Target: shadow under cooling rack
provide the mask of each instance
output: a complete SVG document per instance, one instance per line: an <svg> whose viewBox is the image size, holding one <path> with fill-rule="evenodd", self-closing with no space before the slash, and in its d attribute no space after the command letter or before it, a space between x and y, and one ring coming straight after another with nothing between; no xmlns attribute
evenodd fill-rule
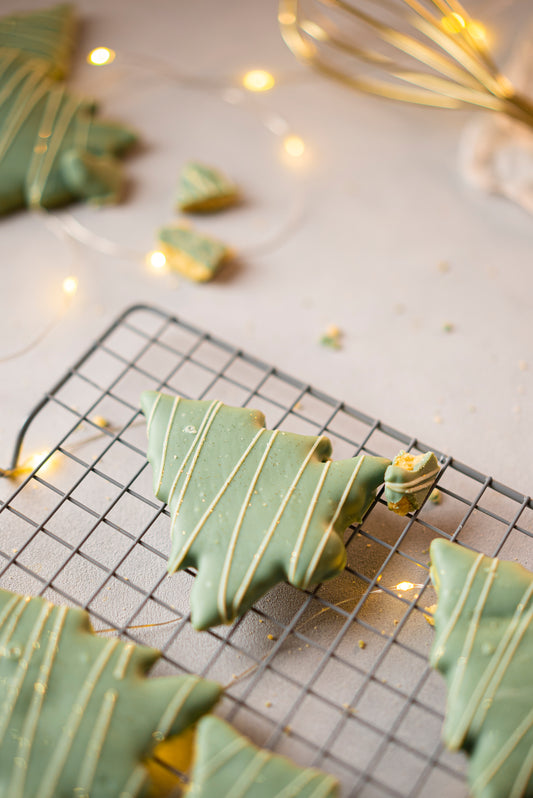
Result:
<svg viewBox="0 0 533 798"><path fill-rule="evenodd" d="M341 780L343 796L412 798L433 795L466 798L464 757L444 751L440 742L445 696L444 681L426 665L433 634L427 619L436 598L428 576L429 543L438 535L533 568L533 516L531 500L440 453L439 504L428 503L417 513L402 519L388 511L380 497L361 525L347 531L348 568L336 579L305 592L280 584L234 625L197 633L190 624L188 609L193 570L166 577L166 561L170 541L167 509L153 496L139 396L144 389L164 390L192 398L210 398L263 410L269 426L331 438L336 459L362 452L393 457L400 448L426 452L428 447L159 309L136 305L124 312L39 403L19 434L14 459L24 461L25 439L31 437L32 450L45 449L49 454L36 470L16 485L4 479L0 485L0 585L7 589L34 594L89 609L96 630L106 630L163 650L156 674L194 672L228 685L219 712L257 743L333 773Z"/></svg>

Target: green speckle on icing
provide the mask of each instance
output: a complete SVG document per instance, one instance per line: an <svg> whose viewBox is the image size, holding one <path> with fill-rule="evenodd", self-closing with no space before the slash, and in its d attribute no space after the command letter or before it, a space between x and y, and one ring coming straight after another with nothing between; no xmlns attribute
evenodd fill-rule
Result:
<svg viewBox="0 0 533 798"><path fill-rule="evenodd" d="M447 709L443 734L446 744L453 749L463 748L470 754L469 781L473 798L532 798L533 789L533 575L517 564L493 559L439 538L431 543L431 575L438 592L438 605L434 616L435 638L431 653L431 662L446 678L448 689Z"/></svg>
<svg viewBox="0 0 533 798"><path fill-rule="evenodd" d="M334 777L313 768L300 768L285 757L258 748L225 722L214 716L202 718L198 726L196 748L189 790L187 794L188 798L230 798L234 796L240 798L335 798L338 794L338 783Z"/></svg>
<svg viewBox="0 0 533 798"><path fill-rule="evenodd" d="M148 456L154 472L154 493L170 506L172 545L168 571L191 566L199 568L191 595L192 623L201 629L238 618L271 587L286 578L293 585L304 588L340 573L346 562L343 533L350 523L359 522L374 500L377 487L381 484L389 460L365 455L342 461L331 461L331 442L325 437L306 436L266 429L263 413L224 406L221 402L188 400L147 391L140 398L148 429ZM183 431L191 425L198 431L193 435Z"/></svg>
<svg viewBox="0 0 533 798"><path fill-rule="evenodd" d="M101 638L92 633L86 611L54 606L43 599L25 597L0 589L0 795L6 798L70 798L74 795L89 795L99 798L146 797L148 774L142 763L151 753L156 741L181 732L211 708L220 695L220 686L193 676L146 679L145 674L160 656L156 650L125 643L116 638Z"/></svg>

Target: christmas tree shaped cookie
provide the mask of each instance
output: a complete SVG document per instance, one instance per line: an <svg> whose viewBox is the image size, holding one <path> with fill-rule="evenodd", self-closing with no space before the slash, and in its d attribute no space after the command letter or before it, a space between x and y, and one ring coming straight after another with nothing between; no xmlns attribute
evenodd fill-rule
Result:
<svg viewBox="0 0 533 798"><path fill-rule="evenodd" d="M404 451L400 451L386 471L385 476L385 486L384 497L388 503L388 508L399 515L405 515L409 512L418 510L422 505L427 497L433 485L435 479L440 469L437 459L433 452L418 455L414 455Z"/></svg>
<svg viewBox="0 0 533 798"><path fill-rule="evenodd" d="M190 786L185 798L263 798L335 798L338 794L338 783L333 777L313 768L300 768L284 757L258 748L217 717L210 716L202 719L198 725L195 757Z"/></svg>
<svg viewBox="0 0 533 798"><path fill-rule="evenodd" d="M438 595L438 604L435 616L435 636L430 663L445 675L448 687L447 709L443 735L447 746L453 750L463 748L470 754L469 780L472 798L532 798L533 788L533 575L518 564L490 558L439 538L431 543L431 573Z"/></svg>
<svg viewBox="0 0 533 798"><path fill-rule="evenodd" d="M254 410L228 407L217 401L194 401L146 391L140 401L147 420L148 458L152 464L156 497L170 504L172 545L168 568L172 572L191 565L199 570L191 595L192 623L199 629L234 620L275 584L285 579L303 589L339 573L345 567L346 555L342 535L348 525L360 520L373 501L390 460L364 455L341 461L331 461L331 443L325 436L313 437L266 429L263 413Z"/></svg>
<svg viewBox="0 0 533 798"><path fill-rule="evenodd" d="M179 179L177 198L178 209L187 212L203 213L216 211L235 203L237 198L237 187L221 172L217 169L197 162L189 162L184 166Z"/></svg>
<svg viewBox="0 0 533 798"><path fill-rule="evenodd" d="M60 206L78 198L101 204L118 200L123 181L120 164L116 156L128 149L137 138L132 132L117 124L97 119L95 102L71 94L64 84L54 79L66 72L72 38L73 18L70 6L59 6L49 10L16 15L0 20L0 215L24 206L35 208Z"/></svg>
<svg viewBox="0 0 533 798"><path fill-rule="evenodd" d="M58 606L39 598L24 597L0 589L0 795L6 798L132 798L149 795L148 773L144 763L157 742L183 731L214 705L220 694L220 686L193 676L146 679L145 674L160 656L157 651L121 641L117 638L102 638L92 634L87 612Z"/></svg>

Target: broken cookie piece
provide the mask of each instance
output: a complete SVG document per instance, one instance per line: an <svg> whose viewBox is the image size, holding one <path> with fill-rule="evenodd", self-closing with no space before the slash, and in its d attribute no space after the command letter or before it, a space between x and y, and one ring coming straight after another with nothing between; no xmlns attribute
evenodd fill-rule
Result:
<svg viewBox="0 0 533 798"><path fill-rule="evenodd" d="M426 499L433 485L435 479L440 469L437 459L433 452L428 452L424 454L414 455L402 450L394 459L392 464L387 469L385 475L385 489L384 496L388 503L388 508L399 515L405 515L409 512L418 510Z"/></svg>
<svg viewBox="0 0 533 798"><path fill-rule="evenodd" d="M180 175L177 196L177 205L179 210L192 213L208 213L217 211L235 203L238 196L237 186L225 176L222 172L215 168L192 160L184 166Z"/></svg>
<svg viewBox="0 0 533 798"><path fill-rule="evenodd" d="M197 282L205 282L210 280L217 274L223 263L230 255L230 251L226 245L218 241L188 227L177 225L160 228L158 236L158 248L165 256L168 267Z"/></svg>

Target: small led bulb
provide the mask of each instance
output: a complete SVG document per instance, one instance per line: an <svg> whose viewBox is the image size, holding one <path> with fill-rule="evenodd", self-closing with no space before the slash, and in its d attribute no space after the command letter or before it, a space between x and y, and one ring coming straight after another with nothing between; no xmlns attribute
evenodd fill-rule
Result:
<svg viewBox="0 0 533 798"><path fill-rule="evenodd" d="M78 282L76 278L72 276L68 276L63 282L62 286L64 293L69 296L73 296L77 291L78 286Z"/></svg>
<svg viewBox="0 0 533 798"><path fill-rule="evenodd" d="M294 158L298 158L302 156L306 149L304 141L298 136L294 135L289 135L283 140L283 145L285 150L288 155Z"/></svg>
<svg viewBox="0 0 533 798"><path fill-rule="evenodd" d="M106 47L101 46L94 49L88 54L87 59L88 63L95 65L106 65L110 63L116 58L116 52Z"/></svg>
<svg viewBox="0 0 533 798"><path fill-rule="evenodd" d="M244 87L249 91L260 92L267 91L273 88L275 84L275 80L272 74L265 70L257 69L248 71L244 76L242 82Z"/></svg>
<svg viewBox="0 0 533 798"><path fill-rule="evenodd" d="M147 259L150 266L157 270L164 268L166 264L166 257L164 253L159 250L150 252Z"/></svg>

